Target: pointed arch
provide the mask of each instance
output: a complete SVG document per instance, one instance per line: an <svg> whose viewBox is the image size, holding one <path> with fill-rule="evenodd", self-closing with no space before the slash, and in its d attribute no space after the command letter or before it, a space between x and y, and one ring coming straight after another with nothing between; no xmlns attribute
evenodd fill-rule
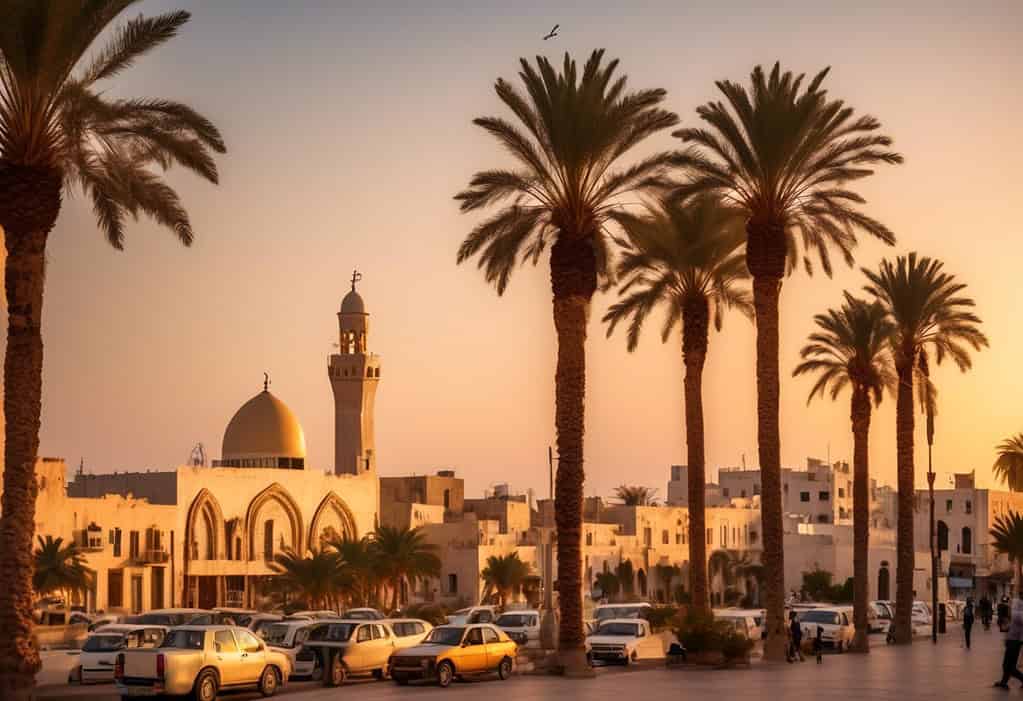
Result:
<svg viewBox="0 0 1023 701"><path fill-rule="evenodd" d="M304 552L302 539L304 531L301 515L298 505L284 487L278 483L273 483L254 497L247 510L245 519L246 527L246 538L245 549L249 560L263 560L261 549L256 546L264 541L263 527L260 523L260 511L269 504L277 503L286 514L290 524L291 542L288 547L298 554Z"/></svg>
<svg viewBox="0 0 1023 701"><path fill-rule="evenodd" d="M347 505L335 492L331 491L324 498L317 507L311 520L307 541L308 547L319 547L319 539L322 522L333 513L340 522L341 531L338 535L354 540L358 538L358 534L354 515Z"/></svg>
<svg viewBox="0 0 1023 701"><path fill-rule="evenodd" d="M217 500L208 489L203 488L197 494L190 504L186 519L185 545L186 549L185 560L208 559L223 559L224 537L224 520L222 510ZM204 547L199 548L199 534L204 534Z"/></svg>

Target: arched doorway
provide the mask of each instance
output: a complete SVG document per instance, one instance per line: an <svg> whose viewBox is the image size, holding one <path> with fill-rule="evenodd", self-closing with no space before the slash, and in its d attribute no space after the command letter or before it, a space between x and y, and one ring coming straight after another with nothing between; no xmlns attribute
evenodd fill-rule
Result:
<svg viewBox="0 0 1023 701"><path fill-rule="evenodd" d="M882 561L878 576L878 585L877 589L878 593L878 599L883 601L890 600L890 573L887 561Z"/></svg>

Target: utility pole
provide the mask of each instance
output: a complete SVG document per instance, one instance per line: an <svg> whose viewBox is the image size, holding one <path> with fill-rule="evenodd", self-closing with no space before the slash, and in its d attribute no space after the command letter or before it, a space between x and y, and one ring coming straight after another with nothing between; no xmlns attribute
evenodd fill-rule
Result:
<svg viewBox="0 0 1023 701"><path fill-rule="evenodd" d="M927 476L929 491L929 515L931 567L932 643L937 644L938 626L937 582L938 572L938 549L936 540L935 519L935 507L934 488L935 474L933 470L932 451L934 432L934 412L930 400L927 409L928 472Z"/></svg>

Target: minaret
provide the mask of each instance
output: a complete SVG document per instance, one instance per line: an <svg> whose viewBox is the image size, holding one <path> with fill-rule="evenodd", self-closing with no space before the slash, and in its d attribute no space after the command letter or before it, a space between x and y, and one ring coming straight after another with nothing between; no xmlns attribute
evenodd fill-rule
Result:
<svg viewBox="0 0 1023 701"><path fill-rule="evenodd" d="M335 401L335 451L334 474L375 474L376 464L374 433L374 399L380 375L379 357L368 352L368 339L369 321L363 300L354 287L361 277L357 270L352 276L350 292L343 298L339 314L339 353L330 355L328 370Z"/></svg>

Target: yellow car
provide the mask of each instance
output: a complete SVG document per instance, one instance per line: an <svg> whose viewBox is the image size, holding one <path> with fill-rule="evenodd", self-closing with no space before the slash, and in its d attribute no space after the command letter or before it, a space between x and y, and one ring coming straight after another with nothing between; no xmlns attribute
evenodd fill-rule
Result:
<svg viewBox="0 0 1023 701"><path fill-rule="evenodd" d="M491 624L471 624L467 625L445 625L433 629L419 645L398 651L391 655L389 663L389 674L398 685L405 685L411 680L436 680L441 687L446 687L457 677L496 672L501 680L507 679L511 675L518 646L502 630Z"/></svg>

